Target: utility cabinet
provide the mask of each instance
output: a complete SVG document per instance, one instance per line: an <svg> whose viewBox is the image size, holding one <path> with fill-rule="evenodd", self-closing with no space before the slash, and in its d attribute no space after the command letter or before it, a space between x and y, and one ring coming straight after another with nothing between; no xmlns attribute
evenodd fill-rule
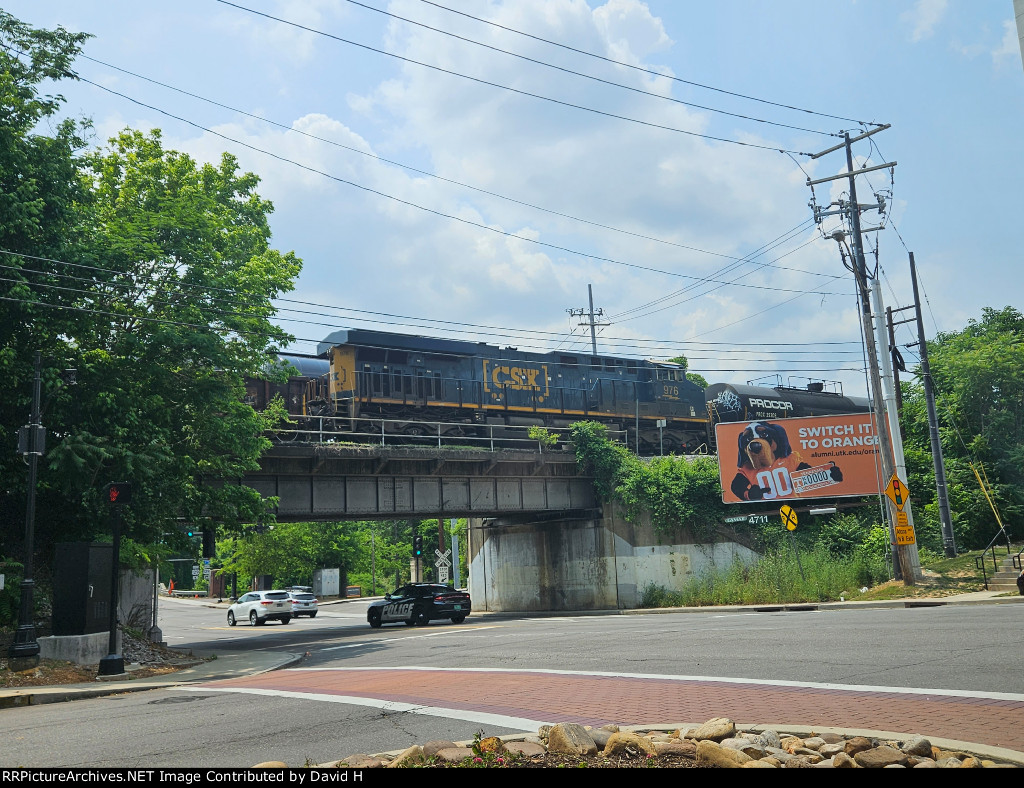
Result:
<svg viewBox="0 0 1024 788"><path fill-rule="evenodd" d="M109 631L110 619L111 576L112 547L110 543L75 542L57 544L54 565L52 634L56 636L81 635Z"/></svg>

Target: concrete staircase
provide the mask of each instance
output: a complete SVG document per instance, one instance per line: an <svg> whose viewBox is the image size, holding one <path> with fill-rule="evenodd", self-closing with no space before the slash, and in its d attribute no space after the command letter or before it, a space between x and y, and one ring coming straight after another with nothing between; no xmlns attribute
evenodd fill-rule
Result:
<svg viewBox="0 0 1024 788"><path fill-rule="evenodd" d="M1014 567L1013 561L1015 557L1011 555L1003 559L998 570L993 574L991 565L986 567L986 571L988 578L988 590L993 591L1007 592L1009 591L1016 592L1020 591L1015 583L1020 571Z"/></svg>

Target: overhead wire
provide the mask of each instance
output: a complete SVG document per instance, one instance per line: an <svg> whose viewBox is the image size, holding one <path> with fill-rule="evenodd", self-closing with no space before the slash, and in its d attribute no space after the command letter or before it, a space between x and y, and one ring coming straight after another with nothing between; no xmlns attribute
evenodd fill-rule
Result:
<svg viewBox="0 0 1024 788"><path fill-rule="evenodd" d="M508 86L457 72L353 41L342 37L225 0L214 0L222 4L315 34L429 69L520 95L552 103L558 105L652 128L723 143L782 153L788 153L810 157L810 153L791 150L774 146L745 142L668 126L601 110Z"/></svg>
<svg viewBox="0 0 1024 788"><path fill-rule="evenodd" d="M739 93L684 79L604 56L541 37L445 6L431 0L420 0L427 4L452 13L526 37L622 67L632 69L661 78L669 79L684 84L772 106L855 124L879 126L884 124L857 120L801 108Z"/></svg>
<svg viewBox="0 0 1024 788"><path fill-rule="evenodd" d="M93 81L79 77L81 81L146 108L237 145L326 178L425 212L501 236L560 251L597 261L644 271L687 279L700 279L702 278L582 252L571 248L503 230L417 203L329 173L249 143L244 142L158 107L146 103ZM802 292L787 288L778 288L756 285L739 284L735 286L764 290L775 290L783 292Z"/></svg>
<svg viewBox="0 0 1024 788"><path fill-rule="evenodd" d="M343 319L374 323L384 322L389 326L401 325L419 328L440 328L436 323L448 323L467 328L444 327L446 331L457 333L468 333L477 336L497 336L504 340L544 342L549 346L544 350L550 350L550 344L557 337L566 338L559 332L546 332L459 323L455 321L437 321L430 319L342 308L337 308L361 313L368 317L347 317ZM680 343L673 340L608 337L604 340L613 346L642 352L663 351L673 354L683 352L693 355L708 352L701 345L726 345L730 343ZM221 304L234 302L226 299L214 298L209 300L210 313L226 317L267 319L275 315L290 322L331 327L336 327L336 322L327 323L283 316L286 312L338 320L340 316L325 313L270 306L271 311L255 315L225 308L213 309ZM23 274L37 274L90 284L128 288L133 287L134 283L124 283L98 282L94 279L34 269L0 266L0 268ZM110 294L98 291L2 277L2 281L79 294L91 297L104 297ZM853 351L833 350L790 350L785 351L791 354L812 354L820 358L823 352L832 355L846 355ZM181 306L181 301L164 298L151 297L147 305L162 304ZM785 343L779 347L816 347L829 344L841 345L850 343ZM177 287L184 289L197 288L206 291L216 291L225 289L185 283L176 283ZM63 263L68 266L111 273L124 273L106 269L69 263ZM730 351L730 356L748 353L757 356L761 355L760 351L741 348ZM32 259L32 256L0 250L1 253ZM186 293L187 303L192 304L192 296ZM524 333L529 336L509 336L517 332ZM399 320L416 321L411 323L398 323ZM33 258L61 262L49 258ZM120 313L125 318L131 315ZM498 330L502 333L488 333ZM792 361L806 361L800 358Z"/></svg>
<svg viewBox="0 0 1024 788"><path fill-rule="evenodd" d="M391 18L496 52L572 75L618 88L674 103L736 118L798 131L836 137L842 135L835 132L829 132L777 122L689 102L598 77L517 53L414 20L353 0L345 0L349 3Z"/></svg>
<svg viewBox="0 0 1024 788"><path fill-rule="evenodd" d="M133 321L206 330L215 333L224 333L241 337L250 336L261 338L265 337L265 333L222 326L212 326L208 323L191 323L186 321L117 312L67 304L58 304L0 295L0 301L24 304L29 306L80 312L121 319L129 319ZM761 371L744 368L724 369L693 369L702 372L738 372ZM801 369L795 371L823 371L830 372L857 371L850 368L828 368ZM295 337L298 341L318 343L323 341L306 337ZM589 366L589 362L579 362L573 366ZM287 355L287 351L275 350L275 352ZM366 347L373 347L373 344L365 344Z"/></svg>
<svg viewBox="0 0 1024 788"><path fill-rule="evenodd" d="M78 57L206 103L299 135L431 178L508 202L563 218L645 240L726 259L740 260L744 258L656 237L580 217L518 199L507 195L443 176L430 171L421 169L409 164L385 158L375 153L344 144L300 129L291 124L273 120L152 78L96 58L80 53ZM8 46L0 45L16 54L22 54ZM73 76L77 79L83 79L78 75Z"/></svg>

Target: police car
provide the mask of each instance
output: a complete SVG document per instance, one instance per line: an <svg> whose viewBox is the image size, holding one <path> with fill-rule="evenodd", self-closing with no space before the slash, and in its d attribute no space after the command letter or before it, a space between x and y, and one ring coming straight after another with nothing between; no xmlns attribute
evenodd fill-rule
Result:
<svg viewBox="0 0 1024 788"><path fill-rule="evenodd" d="M376 628L388 623L403 623L407 625L426 626L431 620L448 619L457 624L462 623L471 611L471 600L469 595L442 584L424 583L408 584L385 596L383 600L372 602L367 611L367 621L371 627Z"/></svg>

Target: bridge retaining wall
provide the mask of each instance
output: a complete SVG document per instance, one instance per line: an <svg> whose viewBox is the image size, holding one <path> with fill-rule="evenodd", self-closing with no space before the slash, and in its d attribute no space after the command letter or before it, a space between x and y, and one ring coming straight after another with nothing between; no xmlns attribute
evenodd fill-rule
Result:
<svg viewBox="0 0 1024 788"><path fill-rule="evenodd" d="M656 533L647 521L635 524L627 522L609 505L604 516L537 522L517 522L511 519L470 519L469 556L470 591L474 608L496 612L628 609L638 608L645 585L653 584L677 591L690 579L710 566L727 566L737 559L753 563L758 554L743 545L730 541L698 545L685 527L671 533Z"/></svg>

